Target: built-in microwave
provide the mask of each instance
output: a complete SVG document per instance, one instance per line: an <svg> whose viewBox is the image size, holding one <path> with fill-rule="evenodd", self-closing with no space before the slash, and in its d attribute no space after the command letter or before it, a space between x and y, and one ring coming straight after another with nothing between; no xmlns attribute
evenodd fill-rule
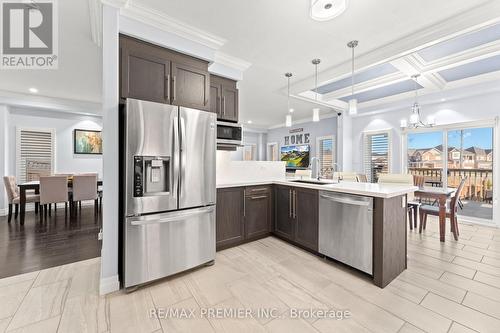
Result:
<svg viewBox="0 0 500 333"><path fill-rule="evenodd" d="M217 121L217 146L230 146L237 147L242 145L242 129L241 125L233 123Z"/></svg>

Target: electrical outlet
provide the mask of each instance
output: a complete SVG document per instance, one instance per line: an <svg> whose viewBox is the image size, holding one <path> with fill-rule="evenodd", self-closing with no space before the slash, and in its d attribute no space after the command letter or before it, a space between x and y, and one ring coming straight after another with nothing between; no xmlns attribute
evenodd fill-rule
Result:
<svg viewBox="0 0 500 333"><path fill-rule="evenodd" d="M103 236L102 230L101 228L98 234L98 240L102 240Z"/></svg>

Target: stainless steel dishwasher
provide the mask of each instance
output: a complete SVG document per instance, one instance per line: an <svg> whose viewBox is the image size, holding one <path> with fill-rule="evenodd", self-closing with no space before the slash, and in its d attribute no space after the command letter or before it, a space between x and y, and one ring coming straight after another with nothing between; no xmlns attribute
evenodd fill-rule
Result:
<svg viewBox="0 0 500 333"><path fill-rule="evenodd" d="M361 196L324 191L320 191L319 212L319 252L323 254L371 275L373 274L372 250L373 238L373 198Z"/></svg>

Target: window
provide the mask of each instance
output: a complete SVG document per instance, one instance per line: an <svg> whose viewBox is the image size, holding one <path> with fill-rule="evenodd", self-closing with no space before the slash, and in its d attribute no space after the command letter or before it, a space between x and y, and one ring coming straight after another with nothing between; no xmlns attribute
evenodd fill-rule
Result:
<svg viewBox="0 0 500 333"><path fill-rule="evenodd" d="M390 173L390 162L391 158L390 149L390 134L388 130L383 132L371 133L364 133L364 169L369 182L378 182L378 174L383 173Z"/></svg>
<svg viewBox="0 0 500 333"><path fill-rule="evenodd" d="M267 156L266 156L268 161L279 161L278 147L278 143L276 142L272 142L274 143L268 143L267 146Z"/></svg>
<svg viewBox="0 0 500 333"><path fill-rule="evenodd" d="M333 179L333 172L335 159L334 142L334 135L319 137L316 139L317 145L316 144L317 150L316 154L320 161L320 175L322 178L326 178Z"/></svg>
<svg viewBox="0 0 500 333"><path fill-rule="evenodd" d="M246 161L256 161L257 159L257 148L255 144L245 144L243 148L243 160Z"/></svg>
<svg viewBox="0 0 500 333"><path fill-rule="evenodd" d="M17 128L16 133L16 151L17 177L20 182L38 180L40 176L52 174L54 162L54 150L55 138L54 130L50 129L35 129Z"/></svg>

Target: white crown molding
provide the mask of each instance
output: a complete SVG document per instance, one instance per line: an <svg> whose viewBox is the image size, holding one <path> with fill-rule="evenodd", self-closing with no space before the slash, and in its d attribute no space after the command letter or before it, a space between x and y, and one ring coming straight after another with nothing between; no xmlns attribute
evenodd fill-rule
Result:
<svg viewBox="0 0 500 333"><path fill-rule="evenodd" d="M19 108L26 108L31 109L56 111L91 116L102 116L102 105L99 103L87 101L82 101L58 98L20 93L2 90L0 90L0 104L6 105L10 107Z"/></svg>
<svg viewBox="0 0 500 333"><path fill-rule="evenodd" d="M152 25L161 30L172 33L199 44L206 46L215 50L218 49L225 44L228 40L184 23L163 13L163 12L156 10L134 3L134 1L128 1L125 5L120 7L120 15L139 21L148 25Z"/></svg>
<svg viewBox="0 0 500 333"><path fill-rule="evenodd" d="M247 70L252 64L251 63L244 60L219 51L217 51L215 55L215 60L214 58L215 63L217 63L233 68L237 69L243 72Z"/></svg>

